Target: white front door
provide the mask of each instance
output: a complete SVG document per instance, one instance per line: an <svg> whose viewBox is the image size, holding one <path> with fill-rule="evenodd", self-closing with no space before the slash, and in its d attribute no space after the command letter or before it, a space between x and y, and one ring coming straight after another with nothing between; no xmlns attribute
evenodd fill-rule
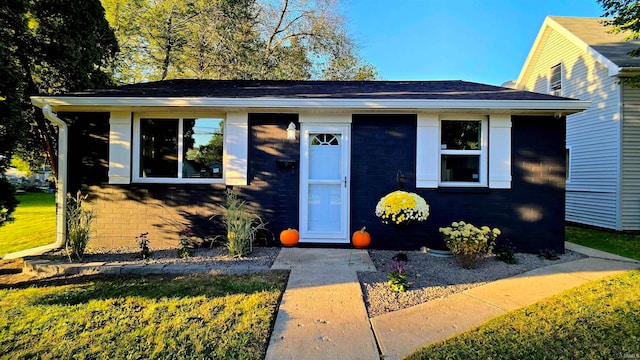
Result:
<svg viewBox="0 0 640 360"><path fill-rule="evenodd" d="M329 243L349 243L349 170L350 148L350 125L321 125L301 124L301 134L300 223L300 242Z"/></svg>

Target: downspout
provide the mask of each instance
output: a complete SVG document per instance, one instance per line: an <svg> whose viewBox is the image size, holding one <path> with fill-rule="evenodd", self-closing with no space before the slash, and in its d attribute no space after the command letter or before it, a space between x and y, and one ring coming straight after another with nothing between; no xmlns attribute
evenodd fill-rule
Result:
<svg viewBox="0 0 640 360"><path fill-rule="evenodd" d="M58 137L58 169L57 180L56 203L56 238L54 243L48 246L56 249L61 248L65 245L66 237L66 204L67 182L67 161L68 139L68 125L55 114L49 104L44 104L42 108L42 112L46 119L47 119L59 128Z"/></svg>

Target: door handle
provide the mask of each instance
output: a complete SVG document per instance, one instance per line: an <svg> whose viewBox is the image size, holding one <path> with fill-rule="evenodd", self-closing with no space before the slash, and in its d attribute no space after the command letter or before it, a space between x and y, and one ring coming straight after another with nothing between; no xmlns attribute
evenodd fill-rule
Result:
<svg viewBox="0 0 640 360"><path fill-rule="evenodd" d="M347 178L345 175L344 180L345 189L347 186Z"/></svg>

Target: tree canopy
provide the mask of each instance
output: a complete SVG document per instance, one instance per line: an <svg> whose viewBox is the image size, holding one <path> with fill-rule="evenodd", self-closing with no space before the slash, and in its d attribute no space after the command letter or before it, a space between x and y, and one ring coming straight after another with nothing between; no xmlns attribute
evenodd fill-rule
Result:
<svg viewBox="0 0 640 360"><path fill-rule="evenodd" d="M110 83L110 76L107 70L118 49L117 41L105 18L104 10L98 0L12 0L0 2L0 174L4 173L14 153L20 153L23 159L40 159L42 154L46 154L51 163L53 172L57 173L57 130L31 105L30 95L51 95L89 88L103 87ZM0 205L8 214L10 209L3 205L3 198L9 205L13 192L3 189L0 193Z"/></svg>
<svg viewBox="0 0 640 360"><path fill-rule="evenodd" d="M108 19L118 38L122 50L114 69L115 76L119 82L125 83L176 78L225 79L307 79L322 78L336 80L371 80L377 77L376 69L358 56L356 44L347 31L336 0L102 0Z"/></svg>

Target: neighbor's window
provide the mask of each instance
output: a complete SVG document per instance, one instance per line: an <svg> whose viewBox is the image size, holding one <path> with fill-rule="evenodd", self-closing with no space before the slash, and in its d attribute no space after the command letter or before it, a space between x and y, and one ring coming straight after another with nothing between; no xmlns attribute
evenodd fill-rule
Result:
<svg viewBox="0 0 640 360"><path fill-rule="evenodd" d="M486 184L485 168L486 158L486 152L483 146L486 121L480 120L441 120L440 163L441 170L440 183L443 185L481 185Z"/></svg>
<svg viewBox="0 0 640 360"><path fill-rule="evenodd" d="M550 68L549 89L549 93L552 95L560 96L562 88L562 67L560 63Z"/></svg>
<svg viewBox="0 0 640 360"><path fill-rule="evenodd" d="M138 181L158 182L162 180L175 181L182 179L190 179L185 181L199 181L196 179L212 179L223 178L223 120L214 118L141 118L137 124L138 148L137 177Z"/></svg>

